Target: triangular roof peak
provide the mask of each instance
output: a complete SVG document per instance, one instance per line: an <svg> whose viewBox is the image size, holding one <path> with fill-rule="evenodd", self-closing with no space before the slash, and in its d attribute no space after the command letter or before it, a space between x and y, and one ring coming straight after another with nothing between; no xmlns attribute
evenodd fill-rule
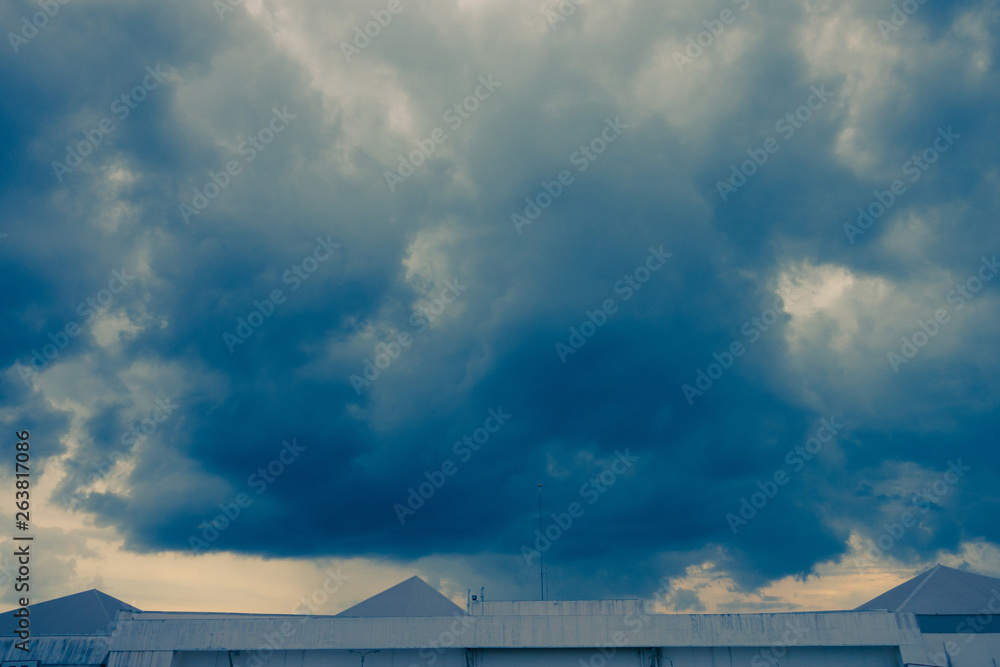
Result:
<svg viewBox="0 0 1000 667"><path fill-rule="evenodd" d="M30 605L32 635L110 635L113 629L114 621L119 610L140 611L135 607L96 589L90 590ZM17 628L17 620L13 610L0 615L0 636L12 636Z"/></svg>
<svg viewBox="0 0 1000 667"><path fill-rule="evenodd" d="M899 613L911 613L927 615L944 614L964 614L977 613L987 608L992 598L1000 599L1000 579L937 564L932 568L859 606L856 610L886 610Z"/></svg>
<svg viewBox="0 0 1000 667"><path fill-rule="evenodd" d="M353 617L428 617L451 616L457 614L467 614L464 610L419 577L414 576L341 612L336 616Z"/></svg>

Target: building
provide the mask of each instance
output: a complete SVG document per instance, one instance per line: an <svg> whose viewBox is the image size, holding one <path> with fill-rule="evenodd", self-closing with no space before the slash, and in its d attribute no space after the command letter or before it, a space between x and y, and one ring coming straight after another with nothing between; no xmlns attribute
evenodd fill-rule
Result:
<svg viewBox="0 0 1000 667"><path fill-rule="evenodd" d="M15 648L17 621L13 611L0 616L0 632L5 666L36 659L39 665L129 667L477 667L691 667L901 666L1000 667L1000 580L939 565L854 610L829 612L726 614L646 614L642 600L558 601L488 601L471 594L465 610L415 576L334 616L141 611L94 590L31 606L31 637L29 654Z"/></svg>
<svg viewBox="0 0 1000 667"><path fill-rule="evenodd" d="M39 665L56 665L62 667L94 667L106 664L119 611L138 612L137 608L94 589L29 606L30 630L29 652L25 653L15 645L23 639L16 635L21 618L15 610L0 615L0 648L5 666L12 662L19 665L27 661L38 661Z"/></svg>

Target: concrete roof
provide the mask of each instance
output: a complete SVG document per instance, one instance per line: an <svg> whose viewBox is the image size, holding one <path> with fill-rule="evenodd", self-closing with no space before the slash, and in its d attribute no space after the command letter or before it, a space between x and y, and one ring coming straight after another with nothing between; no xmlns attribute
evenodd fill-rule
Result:
<svg viewBox="0 0 1000 667"><path fill-rule="evenodd" d="M547 616L471 616L356 618L337 616L288 616L246 615L241 617L153 612L124 613L114 651L210 651L253 650L261 646L261 637L279 636L283 650L350 649L421 649L437 637L438 645L474 648L519 648L632 647L669 646L677 647L768 646L795 641L796 646L907 646L921 643L915 615L880 612L835 612L755 614L650 614L640 618L626 615Z"/></svg>
<svg viewBox="0 0 1000 667"><path fill-rule="evenodd" d="M529 601L515 600L485 601L479 600L471 602L469 613L474 616L498 616L577 615L640 615L645 613L644 602L638 599L619 599L617 600L585 600Z"/></svg>
<svg viewBox="0 0 1000 667"><path fill-rule="evenodd" d="M975 614L988 609L989 601L995 595L1000 598L1000 579L955 569L938 564L933 568L859 606L857 610L883 610L928 615L951 614Z"/></svg>
<svg viewBox="0 0 1000 667"><path fill-rule="evenodd" d="M414 576L343 611L336 616L343 617L433 617L452 616L456 614L466 615L466 611L418 577Z"/></svg>
<svg viewBox="0 0 1000 667"><path fill-rule="evenodd" d="M135 607L95 589L43 602L29 605L32 636L110 635L112 631L116 614L119 610L140 611ZM17 620L13 610L0 615L0 636L12 637L17 627Z"/></svg>

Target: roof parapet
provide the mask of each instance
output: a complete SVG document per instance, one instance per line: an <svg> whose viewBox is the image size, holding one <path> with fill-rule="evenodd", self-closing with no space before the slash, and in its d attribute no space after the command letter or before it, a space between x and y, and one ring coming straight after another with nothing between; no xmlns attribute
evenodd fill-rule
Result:
<svg viewBox="0 0 1000 667"><path fill-rule="evenodd" d="M492 601L474 600L469 603L469 614L476 616L583 616L644 614L644 602L639 599L619 599L615 600L525 601Z"/></svg>

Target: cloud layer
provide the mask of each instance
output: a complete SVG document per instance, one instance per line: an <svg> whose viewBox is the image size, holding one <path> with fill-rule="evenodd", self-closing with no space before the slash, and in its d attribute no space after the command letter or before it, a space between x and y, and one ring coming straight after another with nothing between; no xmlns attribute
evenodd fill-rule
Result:
<svg viewBox="0 0 1000 667"><path fill-rule="evenodd" d="M182 2L163 7L115 0L65 4L28 38L39 4L17 0L0 8L0 23L14 34L1 56L0 134L4 149L0 268L6 290L0 330L2 421L11 429L30 429L50 502L119 532L128 552L420 561L439 576L462 570L508 597L534 596L543 557L554 596L651 595L661 580L709 563L741 589L752 589L864 550L910 563L998 540L998 279L998 7L995 2L913 3L900 15L889 3L729 1L679 4L472 0L345 2ZM676 608L700 609L697 594L680 590ZM916 518L898 538L891 531L907 512Z"/></svg>

